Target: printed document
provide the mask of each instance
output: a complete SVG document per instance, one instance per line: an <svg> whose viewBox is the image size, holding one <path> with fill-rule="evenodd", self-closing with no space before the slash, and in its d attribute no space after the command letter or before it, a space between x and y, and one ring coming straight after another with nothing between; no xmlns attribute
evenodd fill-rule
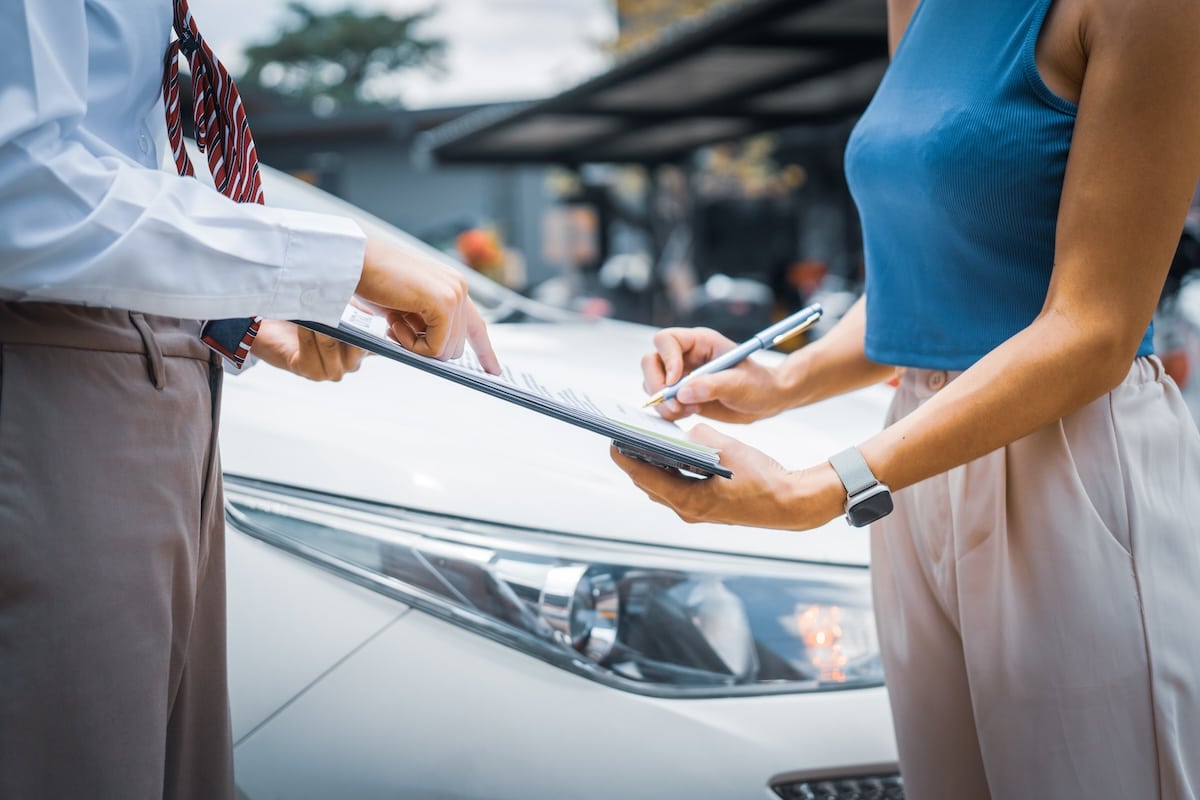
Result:
<svg viewBox="0 0 1200 800"><path fill-rule="evenodd" d="M531 372L503 364L500 376L487 373L468 346L461 358L442 361L419 355L405 349L389 335L386 319L351 305L347 307L336 330L316 323L299 322L307 327L539 412L609 436L622 452L660 465L674 467L694 474L730 476L730 471L719 464L719 450L687 440L684 430L648 409L596 396L577 388L553 386Z"/></svg>

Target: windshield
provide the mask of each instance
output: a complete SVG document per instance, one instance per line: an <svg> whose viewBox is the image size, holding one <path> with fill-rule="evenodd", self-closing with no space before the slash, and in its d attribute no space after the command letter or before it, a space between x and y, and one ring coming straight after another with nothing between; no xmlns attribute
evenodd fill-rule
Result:
<svg viewBox="0 0 1200 800"><path fill-rule="evenodd" d="M466 278L471 296L488 322L532 320L537 321L577 321L581 318L573 312L539 303L494 282L453 258L390 224L348 203L281 171L262 165L260 169L268 205L305 211L338 215L354 219L368 236L384 239L399 247L420 252L451 267Z"/></svg>

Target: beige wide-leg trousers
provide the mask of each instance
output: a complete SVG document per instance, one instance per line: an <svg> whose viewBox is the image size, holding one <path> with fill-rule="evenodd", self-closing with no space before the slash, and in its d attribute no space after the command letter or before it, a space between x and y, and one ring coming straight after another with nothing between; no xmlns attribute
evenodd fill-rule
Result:
<svg viewBox="0 0 1200 800"><path fill-rule="evenodd" d="M1127 800L1131 798L1200 799L1200 436L1175 387L1154 357L1138 359L1121 386L1073 414L989 455L897 493L895 512L872 530L872 571L878 624L906 791L909 800ZM954 373L909 369L894 399L889 421L905 416L942 388Z"/></svg>
<svg viewBox="0 0 1200 800"><path fill-rule="evenodd" d="M221 368L197 338L198 324L119 311L42 304L0 303L0 797L15 800L186 798L221 800L233 797L231 741L226 685L223 522L216 434Z"/></svg>

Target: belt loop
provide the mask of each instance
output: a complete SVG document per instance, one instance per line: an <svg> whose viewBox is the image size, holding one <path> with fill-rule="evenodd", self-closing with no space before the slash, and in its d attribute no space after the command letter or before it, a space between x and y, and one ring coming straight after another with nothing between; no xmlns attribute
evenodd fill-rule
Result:
<svg viewBox="0 0 1200 800"><path fill-rule="evenodd" d="M209 351L209 382L212 407L212 415L214 426L214 430L219 418L220 407L224 374L225 370L223 358L214 351Z"/></svg>
<svg viewBox="0 0 1200 800"><path fill-rule="evenodd" d="M157 390L163 390L166 384L165 365L163 355L151 328L146 321L144 315L138 312L129 312L129 319L138 332L144 344L147 363L148 376Z"/></svg>

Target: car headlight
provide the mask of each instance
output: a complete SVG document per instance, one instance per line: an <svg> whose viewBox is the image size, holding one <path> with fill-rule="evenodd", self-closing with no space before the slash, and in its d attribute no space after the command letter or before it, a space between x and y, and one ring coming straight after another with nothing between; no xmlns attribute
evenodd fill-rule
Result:
<svg viewBox="0 0 1200 800"><path fill-rule="evenodd" d="M362 585L586 677L630 691L662 696L713 696L808 691L882 685L883 680L866 569L726 555L576 537L390 507L229 476L226 481L227 515L240 530L316 563Z"/></svg>

